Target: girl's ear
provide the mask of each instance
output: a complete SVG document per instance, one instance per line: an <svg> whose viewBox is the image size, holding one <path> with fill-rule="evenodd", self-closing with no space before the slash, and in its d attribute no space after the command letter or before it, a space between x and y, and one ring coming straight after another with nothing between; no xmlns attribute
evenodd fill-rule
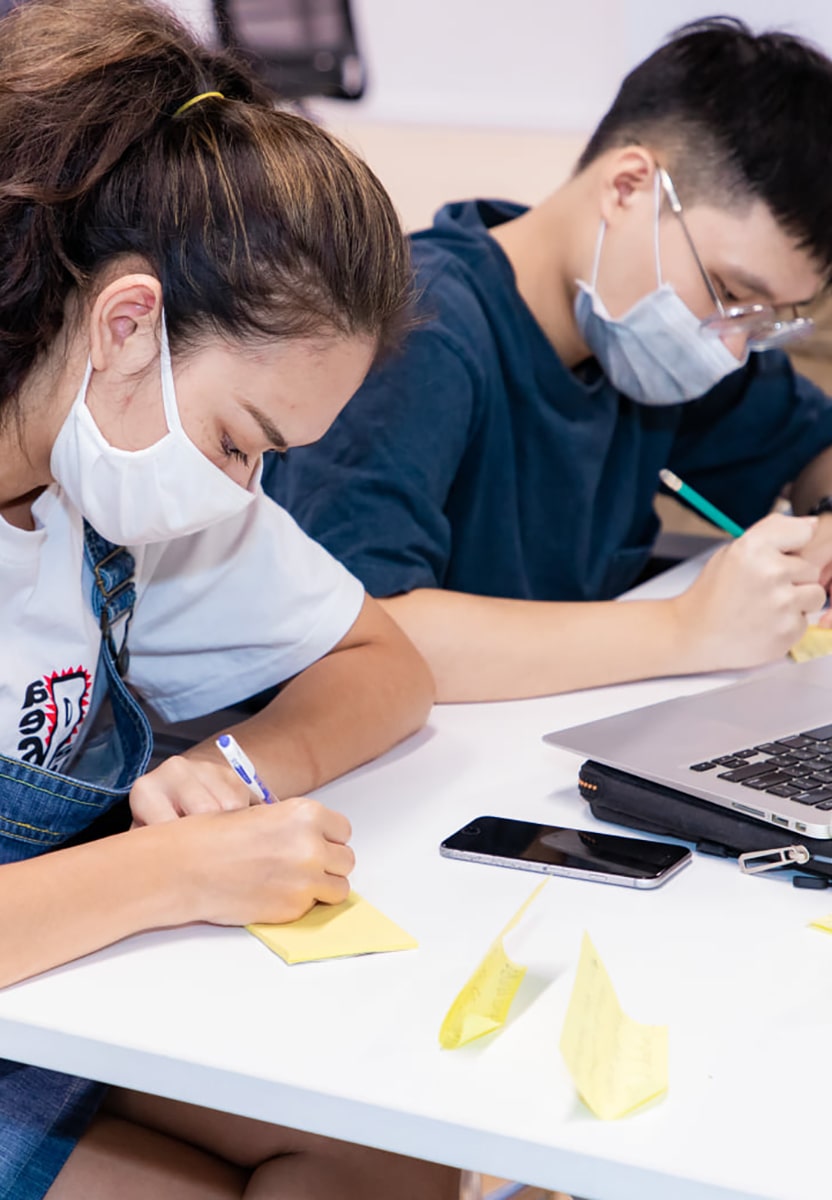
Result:
<svg viewBox="0 0 832 1200"><path fill-rule="evenodd" d="M647 198L652 206L654 199L654 183L657 164L652 154L642 146L632 145L622 148L611 155L602 177L601 213L608 226L613 227L621 222L633 208L641 204Z"/></svg>
<svg viewBox="0 0 832 1200"><path fill-rule="evenodd" d="M96 298L90 317L90 352L94 371L113 371L124 377L141 373L158 357L162 311L162 292L159 280L148 274L131 274L117 278L107 285Z"/></svg>

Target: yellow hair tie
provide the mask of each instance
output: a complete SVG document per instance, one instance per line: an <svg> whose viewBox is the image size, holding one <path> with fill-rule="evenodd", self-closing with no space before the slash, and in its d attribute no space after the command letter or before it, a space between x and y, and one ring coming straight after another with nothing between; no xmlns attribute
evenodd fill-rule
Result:
<svg viewBox="0 0 832 1200"><path fill-rule="evenodd" d="M190 99L186 102L179 106L172 116L177 117L193 106L206 99L211 98L218 98L224 101L225 97L222 93L215 91L208 91L197 95Z"/></svg>

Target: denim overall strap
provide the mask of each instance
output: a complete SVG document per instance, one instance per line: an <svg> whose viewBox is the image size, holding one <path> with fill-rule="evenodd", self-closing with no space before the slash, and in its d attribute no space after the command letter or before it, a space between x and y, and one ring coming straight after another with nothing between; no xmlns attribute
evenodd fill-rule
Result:
<svg viewBox="0 0 832 1200"><path fill-rule="evenodd" d="M107 542L85 523L85 554L93 576L92 607L103 629L97 683L105 684L112 714L112 726L87 739L72 767L72 777L0 755L0 863L38 855L74 837L126 795L138 776L145 771L152 751L152 734L147 719L121 677L127 667L126 632L135 602L134 560L127 550ZM116 650L113 626L123 621L121 648Z"/></svg>
<svg viewBox="0 0 832 1200"><path fill-rule="evenodd" d="M107 541L84 521L85 554L94 578L91 600L93 611L98 618L102 634L100 661L105 670L116 735L121 750L120 767L113 778L111 765L109 772L94 767L93 781L106 782L117 791L126 792L146 768L151 756L153 740L150 724L140 706L123 681L129 665L128 630L136 600L134 576L135 560L128 551ZM90 757L96 762L94 750L101 744L97 743L82 754L83 769L82 778L89 778ZM120 648L116 649L114 626L123 619Z"/></svg>
<svg viewBox="0 0 832 1200"><path fill-rule="evenodd" d="M136 599L134 577L135 563L132 555L123 547L116 546L105 539L84 520L85 555L93 573L95 584L92 593L93 612L99 620L102 636L121 677L125 676L129 663L129 653L127 649L127 633ZM121 616L126 616L121 650L116 652L113 634L113 626Z"/></svg>

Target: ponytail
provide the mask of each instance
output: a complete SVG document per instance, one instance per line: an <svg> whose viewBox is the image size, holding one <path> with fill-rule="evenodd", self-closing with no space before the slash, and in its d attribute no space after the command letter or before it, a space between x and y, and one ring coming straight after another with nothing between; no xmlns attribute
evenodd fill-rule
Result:
<svg viewBox="0 0 832 1200"><path fill-rule="evenodd" d="M172 15L141 0L31 0L0 21L0 421L30 369L62 329L69 294L91 288L100 269L120 255L141 255L161 281L172 352L211 333L232 339L304 337L326 332L368 334L381 345L395 339L406 321L410 289L407 246L388 196L367 166L323 130L293 113L278 110L244 66L226 55L204 50ZM220 92L193 105L187 102L205 92Z"/></svg>

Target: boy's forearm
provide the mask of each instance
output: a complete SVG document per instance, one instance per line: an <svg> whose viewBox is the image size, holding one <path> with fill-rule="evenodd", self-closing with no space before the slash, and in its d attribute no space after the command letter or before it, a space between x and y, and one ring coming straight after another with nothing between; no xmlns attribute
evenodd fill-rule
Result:
<svg viewBox="0 0 832 1200"><path fill-rule="evenodd" d="M381 602L422 652L435 677L439 702L502 700L553 694L691 670L675 601L580 602L541 602L482 597L441 590L422 589Z"/></svg>

